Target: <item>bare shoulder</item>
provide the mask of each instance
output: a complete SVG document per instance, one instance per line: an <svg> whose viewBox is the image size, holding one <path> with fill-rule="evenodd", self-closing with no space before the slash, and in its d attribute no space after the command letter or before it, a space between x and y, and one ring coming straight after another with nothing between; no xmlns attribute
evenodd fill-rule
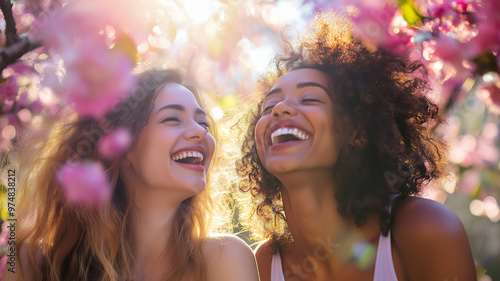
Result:
<svg viewBox="0 0 500 281"><path fill-rule="evenodd" d="M224 281L235 280L254 281L259 280L255 258L251 249L243 240L233 235L223 234L219 234L210 237L206 240L204 248L204 254L208 269L208 281L217 280Z"/></svg>
<svg viewBox="0 0 500 281"><path fill-rule="evenodd" d="M474 262L467 235L462 223L455 213L441 203L431 200L414 197L410 197L395 201L393 211L392 238L394 245L403 266L408 280L468 280L476 280Z"/></svg>
<svg viewBox="0 0 500 281"><path fill-rule="evenodd" d="M463 229L462 224L454 212L447 207L440 203L432 200L411 196L401 200L396 200L394 204L394 213L393 217L394 221L394 227L402 226L401 230L405 230L409 232L413 229L417 228L419 230L420 234L430 232L430 234L438 234L441 232L444 234L451 234Z"/></svg>
<svg viewBox="0 0 500 281"><path fill-rule="evenodd" d="M249 255L253 256L251 248L240 238L234 235L226 234L217 234L209 237L205 242L204 253L207 258L217 258L221 255L240 254L245 255Z"/></svg>
<svg viewBox="0 0 500 281"><path fill-rule="evenodd" d="M272 258L273 254L271 242L272 241L268 240L260 243L255 250L255 255L257 262L260 277L262 281L270 281L271 279L271 270Z"/></svg>

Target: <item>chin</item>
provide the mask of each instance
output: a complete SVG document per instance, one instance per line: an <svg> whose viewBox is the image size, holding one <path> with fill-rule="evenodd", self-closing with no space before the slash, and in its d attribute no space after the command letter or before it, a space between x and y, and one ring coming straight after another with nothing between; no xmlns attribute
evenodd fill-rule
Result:
<svg viewBox="0 0 500 281"><path fill-rule="evenodd" d="M299 163L295 163L295 161L271 161L268 163L266 163L265 167L268 172L274 175L275 174L280 174L284 173L291 172L300 168Z"/></svg>
<svg viewBox="0 0 500 281"><path fill-rule="evenodd" d="M185 188L188 190L194 195L198 194L204 191L206 187L206 182L204 181L199 181L201 182L196 182L191 184L187 187Z"/></svg>

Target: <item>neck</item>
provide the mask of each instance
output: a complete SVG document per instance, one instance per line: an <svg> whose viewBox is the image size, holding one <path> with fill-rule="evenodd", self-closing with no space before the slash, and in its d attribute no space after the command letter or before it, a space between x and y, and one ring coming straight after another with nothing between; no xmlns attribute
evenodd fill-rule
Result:
<svg viewBox="0 0 500 281"><path fill-rule="evenodd" d="M323 260L329 260L330 255L350 251L353 244L372 240L378 233L379 229L376 220L369 219L368 223L359 229L352 220L342 216L337 212L338 205L335 194L338 187L331 176L331 171L301 171L279 177L283 187L282 192L283 203L289 229L295 241L285 251L291 250L293 255L305 257L314 257L320 255ZM348 253L346 257L339 257L345 260L349 260Z"/></svg>
<svg viewBox="0 0 500 281"><path fill-rule="evenodd" d="M136 192L134 199L134 203L132 214L132 223L134 232L135 265L137 277L143 276L145 280L152 280L150 277L161 275L169 261L170 257L166 255L175 218L175 216L182 201L174 199L176 196L164 190L153 190L146 188L136 188L141 192Z"/></svg>

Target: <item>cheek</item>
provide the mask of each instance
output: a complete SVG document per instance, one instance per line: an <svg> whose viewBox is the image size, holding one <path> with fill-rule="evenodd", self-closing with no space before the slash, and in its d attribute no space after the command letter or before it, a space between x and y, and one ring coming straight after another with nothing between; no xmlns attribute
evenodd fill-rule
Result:
<svg viewBox="0 0 500 281"><path fill-rule="evenodd" d="M257 142L262 141L264 141L265 135L265 131L269 122L266 117L261 117L257 122L255 126L254 135L255 135L255 139Z"/></svg>
<svg viewBox="0 0 500 281"><path fill-rule="evenodd" d="M151 128L145 128L141 134L132 155L135 160L137 167L135 168L145 171L153 170L161 168L167 163L170 158L171 149L173 145L168 133L160 130L155 130Z"/></svg>
<svg viewBox="0 0 500 281"><path fill-rule="evenodd" d="M254 136L257 149L259 153L259 157L263 158L261 157L263 156L261 152L262 151L263 151L265 147L265 133L267 126L268 122L265 118L261 118L256 124L254 132Z"/></svg>
<svg viewBox="0 0 500 281"><path fill-rule="evenodd" d="M208 158L209 156L211 160L215 152L216 143L214 138L213 137L210 133L207 133L206 138L208 153Z"/></svg>

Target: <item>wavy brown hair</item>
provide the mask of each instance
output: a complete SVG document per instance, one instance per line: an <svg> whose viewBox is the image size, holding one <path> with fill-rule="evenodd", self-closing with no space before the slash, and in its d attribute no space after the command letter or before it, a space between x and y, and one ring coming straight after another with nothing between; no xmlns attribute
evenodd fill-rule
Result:
<svg viewBox="0 0 500 281"><path fill-rule="evenodd" d="M370 51L354 36L347 16L331 11L316 16L307 33L301 37L295 46L287 42L287 47L284 52L276 56L267 75L262 77L255 88L260 101L251 111L248 118L249 125L242 146L242 157L236 163L237 172L240 177L240 190L251 193L253 200L252 214L256 214L264 226L258 236L282 243L292 239L286 230L286 221L281 202L281 182L264 168L258 156L255 139L255 126L260 117L260 109L264 97L279 77L294 69L307 68L317 69L326 74L329 80L329 95L335 107L332 113L342 120L339 131L351 135L356 131L364 146L347 143L342 147L339 159L331 171L339 187L335 194L340 214L355 221L358 226L363 225L369 213L381 215L382 234L387 235L390 225L390 216L385 208L392 193L400 194L399 198L419 194L424 184L446 174L445 144L432 133L431 126L441 122L437 106L426 97L430 90L425 67L420 61L412 61L406 56L398 56L382 49Z"/></svg>
<svg viewBox="0 0 500 281"><path fill-rule="evenodd" d="M91 119L80 118L74 114L61 114L48 132L34 138L23 149L20 162L19 206L20 210L17 245L24 245L17 248L18 257L28 252L30 265L20 264L34 268L35 280L62 280L101 281L134 280L134 267L133 226L130 217L133 194L125 191L128 171L124 162L125 154L112 161L101 158L97 150L97 145L107 131L120 127L128 128L136 142L142 129L146 125L156 97L161 88L168 82L179 83L189 88L200 103L196 89L185 83L178 71L170 70L151 69L137 75L137 86L134 92L125 99L110 113L104 119L97 122ZM212 207L208 189L205 191L184 201L177 212L169 246L164 252L174 257L172 265L164 275L164 280L181 280L187 277L191 280L206 280L206 271L202 254L203 241L208 232L208 216ZM104 166L114 188L111 200L96 207L83 205L73 206L66 203L62 189L56 177L56 172L67 160L86 160L100 161Z"/></svg>

